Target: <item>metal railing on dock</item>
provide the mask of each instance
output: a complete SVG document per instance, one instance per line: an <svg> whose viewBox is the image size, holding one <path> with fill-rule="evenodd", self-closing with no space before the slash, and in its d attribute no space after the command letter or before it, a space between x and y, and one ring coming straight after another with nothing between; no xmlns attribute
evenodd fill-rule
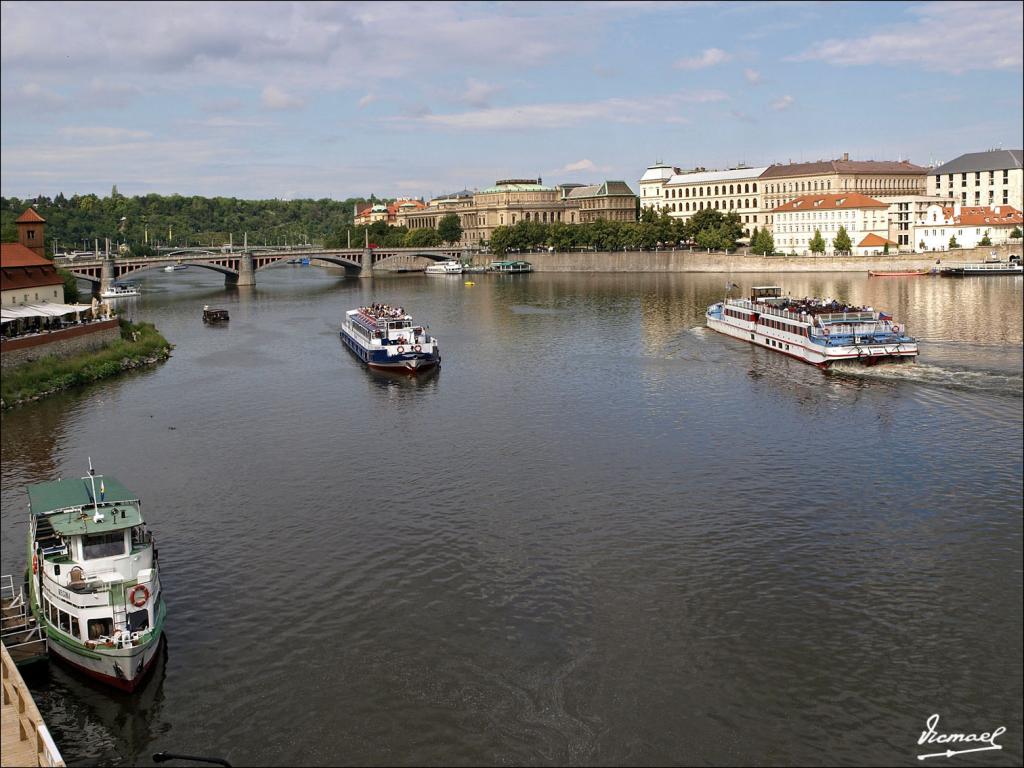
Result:
<svg viewBox="0 0 1024 768"><path fill-rule="evenodd" d="M0 711L0 725L2 729L2 740L0 744L0 766L38 766L57 767L65 764L31 695L6 646L0 646L2 673L2 707Z"/></svg>
<svg viewBox="0 0 1024 768"><path fill-rule="evenodd" d="M15 586L12 575L3 575L0 579L0 641L9 652L15 664L19 666L45 659L47 655L46 642L42 629L29 609L23 589Z"/></svg>

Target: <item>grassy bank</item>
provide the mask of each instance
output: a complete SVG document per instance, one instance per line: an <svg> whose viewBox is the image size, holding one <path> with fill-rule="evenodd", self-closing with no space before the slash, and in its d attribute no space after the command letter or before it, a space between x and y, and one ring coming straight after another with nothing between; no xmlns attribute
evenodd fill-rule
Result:
<svg viewBox="0 0 1024 768"><path fill-rule="evenodd" d="M4 371L0 385L0 405L6 408L74 387L84 385L168 358L172 347L150 322L134 324L122 319L120 323L121 338L101 349L67 358L47 357Z"/></svg>

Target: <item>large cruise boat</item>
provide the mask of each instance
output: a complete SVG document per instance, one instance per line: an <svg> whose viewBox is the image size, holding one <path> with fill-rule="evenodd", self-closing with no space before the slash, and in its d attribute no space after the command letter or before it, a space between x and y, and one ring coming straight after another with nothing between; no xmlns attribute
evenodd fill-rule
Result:
<svg viewBox="0 0 1024 768"><path fill-rule="evenodd" d="M31 610L45 633L50 653L95 679L127 691L133 691L145 677L159 651L166 612L158 574L156 545L144 522L138 497L114 478L95 474L90 462L89 475L78 479L62 479L28 486L30 508L28 550L31 567L28 577Z"/></svg>
<svg viewBox="0 0 1024 768"><path fill-rule="evenodd" d="M752 287L750 299L727 299L709 307L706 313L706 324L714 330L757 345L767 347L822 368L827 368L839 361L854 361L869 365L911 359L918 355L918 344L891 316L868 307L852 307L839 302L816 299L796 300L782 296L780 288L773 286Z"/></svg>
<svg viewBox="0 0 1024 768"><path fill-rule="evenodd" d="M374 369L413 374L425 372L439 366L440 357L437 339L431 336L426 326L413 325L413 318L401 307L393 308L385 304L375 304L370 306L347 311L340 332L342 340L354 354L370 367Z"/></svg>

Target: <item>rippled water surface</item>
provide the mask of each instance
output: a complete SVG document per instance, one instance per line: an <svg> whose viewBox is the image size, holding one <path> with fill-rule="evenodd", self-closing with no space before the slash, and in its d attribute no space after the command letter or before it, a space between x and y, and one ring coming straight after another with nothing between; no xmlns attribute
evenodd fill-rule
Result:
<svg viewBox="0 0 1024 768"><path fill-rule="evenodd" d="M200 270L147 276L128 314L154 323L176 345L172 359L157 367L4 414L2 436L2 572L23 570L27 483L84 474L88 459L138 493L160 544L169 649L146 687L133 697L96 687L58 666L29 680L69 764L148 764L158 750L217 756L241 764L915 764L927 716L940 712L945 731L981 732L1005 725L1004 751L957 757L957 765L1022 762L1022 279L875 278L841 274L732 276L742 286L779 283L795 295L828 295L889 310L923 343L919 363L826 372L704 329L703 310L721 297L726 275L474 275L472 288L457 277L395 276L361 280L313 267L283 267L260 272L256 289L225 291L220 277ZM403 305L440 337L442 371L418 382L370 373L341 345L337 333L344 310L375 300ZM228 327L204 327L200 313L205 303L230 309Z"/></svg>

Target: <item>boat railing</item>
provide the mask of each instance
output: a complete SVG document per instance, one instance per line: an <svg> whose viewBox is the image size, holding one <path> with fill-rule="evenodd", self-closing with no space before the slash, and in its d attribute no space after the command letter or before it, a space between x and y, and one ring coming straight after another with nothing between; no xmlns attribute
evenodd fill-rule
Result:
<svg viewBox="0 0 1024 768"><path fill-rule="evenodd" d="M869 321L876 321L878 318L874 312L862 311L856 312L826 313L815 315L821 324L830 323L859 323Z"/></svg>

